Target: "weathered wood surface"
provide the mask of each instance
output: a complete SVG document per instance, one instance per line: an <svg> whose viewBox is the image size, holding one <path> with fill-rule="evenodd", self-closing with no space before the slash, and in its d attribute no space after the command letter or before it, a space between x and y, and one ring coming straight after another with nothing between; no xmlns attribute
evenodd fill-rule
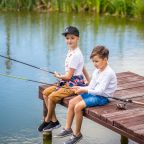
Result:
<svg viewBox="0 0 144 144"><path fill-rule="evenodd" d="M119 110L116 108L116 104L121 102L115 100L111 100L111 101L112 102L105 106L96 107L88 108L85 109L84 116L108 128L112 130L141 144L144 144L144 106L131 103L127 103L127 109L125 110ZM131 72L124 72L120 73L117 73L118 81L118 86L117 90L114 95L116 97L125 98L129 98L140 102L144 102L144 77L143 77ZM69 101L73 96L64 99L61 103L62 105L67 107ZM39 98L43 99L42 98L42 91L48 86L40 86L39 89Z"/></svg>

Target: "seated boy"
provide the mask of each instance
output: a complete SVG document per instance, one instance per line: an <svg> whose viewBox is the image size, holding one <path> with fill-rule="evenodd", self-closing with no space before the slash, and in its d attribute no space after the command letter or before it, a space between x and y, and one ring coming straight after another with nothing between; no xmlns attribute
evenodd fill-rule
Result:
<svg viewBox="0 0 144 144"><path fill-rule="evenodd" d="M87 107L101 106L109 103L108 97L110 96L111 97L115 91L117 87L117 80L115 72L112 70L108 63L109 50L103 46L96 46L93 50L90 56L90 60L91 58L96 69L95 70L93 73L92 78L88 86L84 87L75 86L74 89L75 89L75 93L79 95L70 100L67 113L67 116L65 128L56 136L59 137L64 137L72 134L72 137L65 142L63 143L66 144L74 144L81 140L82 139L81 128L83 118L83 114L82 110ZM76 127L74 131L73 132L71 128L74 117L75 115L75 121Z"/></svg>
<svg viewBox="0 0 144 144"><path fill-rule="evenodd" d="M89 76L84 66L84 60L83 55L78 45L79 39L79 31L76 27L72 26L68 26L62 34L65 38L65 41L67 45L68 50L67 55L65 59L65 72L63 75L56 72L55 72L54 76L59 79L62 80L59 87L55 85L47 88L43 91L43 95L44 101L46 105L47 111L48 111L46 117L44 117L44 121L42 122L38 128L39 133L40 132L47 131L52 131L52 130L60 127L61 126L56 116L55 110L57 103L59 103L62 99L71 95L74 95L74 89L71 89L72 86L77 85L83 85L84 83L84 79L85 77L88 82L89 80ZM61 86L61 83L63 83L63 86Z"/></svg>

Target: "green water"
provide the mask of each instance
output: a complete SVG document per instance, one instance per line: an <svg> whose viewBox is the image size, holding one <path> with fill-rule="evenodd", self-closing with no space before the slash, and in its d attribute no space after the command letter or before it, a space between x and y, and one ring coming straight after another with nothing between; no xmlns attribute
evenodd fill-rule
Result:
<svg viewBox="0 0 144 144"><path fill-rule="evenodd" d="M0 12L0 54L8 56L46 69L52 71L57 71L62 73L64 70L64 61L67 50L64 38L61 34L66 26L70 25L74 25L78 27L80 31L80 40L79 45L85 57L85 64L90 75L94 69L90 60L89 61L89 56L94 46L99 44L107 46L110 51L109 63L116 72L131 71L144 76L144 61L143 57L144 53L144 28L143 23L129 20L111 17L104 17L88 14L74 14L52 13L11 13L13 12L8 13ZM38 99L38 88L39 84L4 77L0 77L0 144L38 144L43 143L43 136L37 132L37 128L41 121L42 117L42 101ZM82 132L84 137L80 144L120 144L120 135L113 132L87 119L84 119L82 128ZM23 76L30 79L52 83L57 81L49 74L9 60L4 59L0 57L0 73L4 73L19 76ZM63 127L65 125L66 109L58 104L56 111L58 118ZM53 144L61 144L65 139L60 139L52 138ZM57 134L60 130L60 129L53 131L53 135ZM129 141L129 144L134 144L134 141Z"/></svg>

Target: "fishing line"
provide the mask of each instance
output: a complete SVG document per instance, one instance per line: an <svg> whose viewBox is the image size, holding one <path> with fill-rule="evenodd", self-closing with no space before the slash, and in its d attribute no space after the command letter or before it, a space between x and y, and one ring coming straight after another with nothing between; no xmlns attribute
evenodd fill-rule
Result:
<svg viewBox="0 0 144 144"><path fill-rule="evenodd" d="M45 82L34 80L29 79L25 77L23 77L12 75L0 73L0 76L9 77L9 78L13 78L17 79L22 80L33 82L34 82L46 85L51 86L56 86L58 88L73 89L70 87L60 86L56 83L54 84L50 84Z"/></svg>
<svg viewBox="0 0 144 144"><path fill-rule="evenodd" d="M42 71L47 72L51 74L55 74L53 73L55 72L49 71L45 69L40 68L31 64L26 63L12 58L10 57L5 56L1 55L0 56L0 57L14 61L28 66L38 69Z"/></svg>
<svg viewBox="0 0 144 144"><path fill-rule="evenodd" d="M0 73L0 76L3 76L17 79L22 80L34 82L48 85L52 85L53 84L49 84L44 82L34 80L28 79L25 77L21 77L12 75L4 74Z"/></svg>

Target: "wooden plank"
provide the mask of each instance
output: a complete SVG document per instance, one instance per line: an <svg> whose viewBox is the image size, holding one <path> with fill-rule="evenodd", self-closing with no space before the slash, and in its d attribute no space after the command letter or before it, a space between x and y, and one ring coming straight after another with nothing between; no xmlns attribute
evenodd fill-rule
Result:
<svg viewBox="0 0 144 144"><path fill-rule="evenodd" d="M108 123L107 123L104 121L103 121L100 119L93 116L91 116L86 113L85 115L84 113L84 116L94 121L95 122L96 122L103 126L116 132L119 133L119 134L129 138L135 141L136 142L138 142L140 144L144 144L144 140L143 140L140 138L136 136L131 133L129 133L125 131L122 129L116 128L118 127L113 126Z"/></svg>
<svg viewBox="0 0 144 144"><path fill-rule="evenodd" d="M144 108L140 108L142 107L134 109L130 110L132 109L129 110L119 111L112 113L102 115L108 118L110 118L111 116L111 118L116 116L120 116L122 114L133 114L144 110Z"/></svg>
<svg viewBox="0 0 144 144"><path fill-rule="evenodd" d="M131 127L139 125L143 126L144 124L144 114L140 115L138 115L135 117L130 118L126 120L127 119L124 120L114 121L114 126L118 127L119 128L125 130L123 131L127 131L127 132L132 134L135 135L135 136L141 138L144 142L144 127L140 127L142 128L138 130L137 129L135 130L131 129Z"/></svg>
<svg viewBox="0 0 144 144"><path fill-rule="evenodd" d="M104 110L104 112L100 114L101 119L103 119L104 121L109 121L107 120L107 116L105 116L105 114L110 114L110 115L116 112L122 112L123 113L123 111L128 111L128 110L132 110L137 108L141 108L141 106L140 105L134 105L129 103L126 105L126 110L121 110L117 108L116 110L116 105L113 106L113 107L112 106L110 110L108 108L106 110ZM116 104L119 104L120 103L121 104L124 104L120 102L118 103L117 101ZM109 123L113 124L113 122L111 120ZM105 111L107 111L105 112ZM106 112L108 112L106 113ZM119 115L119 114L118 114Z"/></svg>
<svg viewBox="0 0 144 144"><path fill-rule="evenodd" d="M117 90L121 90L129 88L137 87L142 86L144 86L144 77L141 76L133 73L129 73L129 72L125 75L127 76L119 77L118 78L118 86ZM123 72L122 75L124 74Z"/></svg>
<svg viewBox="0 0 144 144"><path fill-rule="evenodd" d="M126 122L128 127L126 128L129 128L129 126L133 125L132 120L136 119L134 120L139 121L140 120L141 122L141 119L138 118L144 118L144 111L143 113L139 112L135 113L134 113L123 115L121 115L118 117L113 118L114 125L116 121L116 123L121 123L126 124Z"/></svg>
<svg viewBox="0 0 144 144"><path fill-rule="evenodd" d="M139 124L135 125L129 126L129 128L131 131L132 132L140 130L143 130L144 128L144 124Z"/></svg>
<svg viewBox="0 0 144 144"><path fill-rule="evenodd" d="M99 117L100 118L102 114L106 114L118 111L117 106L116 108L116 103L118 102L115 101L113 101L108 104L109 105L95 107L89 108L87 109L86 107L86 110L88 114L92 116Z"/></svg>
<svg viewBox="0 0 144 144"><path fill-rule="evenodd" d="M137 109L124 110L111 113L106 114L102 114L101 116L106 119L107 123L111 123L109 124L114 125L114 121L118 120L119 119L123 119L128 117L128 118L133 115L136 115L140 112L138 111L144 110L143 108L135 108Z"/></svg>
<svg viewBox="0 0 144 144"><path fill-rule="evenodd" d="M129 71L125 72L116 73L116 75L118 79L130 77L136 76L140 76L139 75Z"/></svg>
<svg viewBox="0 0 144 144"><path fill-rule="evenodd" d="M49 86L47 85L40 85L39 88L39 97L42 101L43 100L42 93L43 90Z"/></svg>
<svg viewBox="0 0 144 144"><path fill-rule="evenodd" d="M138 76L135 76L131 77L126 77L119 79L117 79L119 85L120 84L128 83L136 81L144 80L144 77Z"/></svg>
<svg viewBox="0 0 144 144"><path fill-rule="evenodd" d="M137 136L143 139L144 141L144 129L137 129L139 130L134 130L134 132L136 135ZM141 128L143 125L144 124L141 124Z"/></svg>
<svg viewBox="0 0 144 144"><path fill-rule="evenodd" d="M144 86L139 87L133 88L121 90L120 91L116 91L114 94L114 96L124 98L124 99L127 98L131 98L135 97L142 96L144 95Z"/></svg>
<svg viewBox="0 0 144 144"><path fill-rule="evenodd" d="M126 89L130 89L131 88L142 87L140 86L144 87L144 80L138 80L140 81L135 81L127 83L119 84L118 85L117 91L123 90Z"/></svg>
<svg viewBox="0 0 144 144"><path fill-rule="evenodd" d="M136 129L138 125L141 126L144 124L144 116L142 113L140 116L140 114L136 116L131 117L133 116L131 116L128 120L128 118L118 120L114 120L114 126L118 126L116 127L124 129L129 132L135 132L132 130L136 130L135 131L139 129ZM144 127L141 127L141 129L144 129ZM134 127L135 127L135 129L131 129Z"/></svg>

